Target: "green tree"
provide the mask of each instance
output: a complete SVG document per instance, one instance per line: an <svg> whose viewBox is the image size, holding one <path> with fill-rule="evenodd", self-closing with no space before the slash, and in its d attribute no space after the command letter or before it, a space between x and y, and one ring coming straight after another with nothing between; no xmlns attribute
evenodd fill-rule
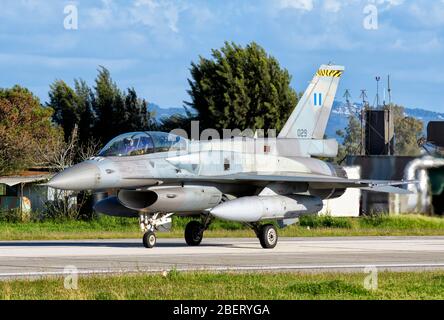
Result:
<svg viewBox="0 0 444 320"><path fill-rule="evenodd" d="M62 80L57 80L52 84L50 85L49 98L49 103L46 104L54 110L53 120L63 128L65 141L68 141L73 131L75 126L79 123L79 111L77 108L77 96L74 90L70 87Z"/></svg>
<svg viewBox="0 0 444 320"><path fill-rule="evenodd" d="M84 80L75 80L75 90L77 98L76 102L77 106L77 113L79 117L78 130L78 137L80 144L84 145L93 139L94 135L93 131L95 123L95 117L93 109L93 105L94 97L93 92Z"/></svg>
<svg viewBox="0 0 444 320"><path fill-rule="evenodd" d="M176 129L182 129L187 133L187 137L191 137L191 125L192 121L197 121L198 117L192 112L188 108L184 108L185 110L185 114L175 114L168 117L164 117L156 124L155 129L161 131L166 132L170 132Z"/></svg>
<svg viewBox="0 0 444 320"><path fill-rule="evenodd" d="M424 125L421 120L406 116L404 107L397 105L391 105L390 107L394 122L395 140L395 154L401 156L415 156L420 154L420 148L418 145L418 141L423 135Z"/></svg>
<svg viewBox="0 0 444 320"><path fill-rule="evenodd" d="M51 120L53 113L53 109L41 105L39 99L28 90L19 86L15 86L10 89L0 89L0 175L4 175L14 173L31 166L36 165L41 163L41 153L51 153L54 145L63 139L63 133L61 129L53 124Z"/></svg>
<svg viewBox="0 0 444 320"><path fill-rule="evenodd" d="M346 128L345 127L345 132L341 130L336 131L336 135L344 139L342 145L339 145L338 154L336 160L338 162L342 162L347 155L355 155L360 153L361 147L361 125L358 119L353 115L348 116L348 124Z"/></svg>
<svg viewBox="0 0 444 320"><path fill-rule="evenodd" d="M95 81L93 107L96 118L94 129L95 136L103 143L105 143L112 138L119 134L130 131L136 131L147 130L150 126L151 121L149 113L147 109L147 102L139 98L134 88L130 88L125 92L119 89L117 85L112 79L109 71L105 67L100 67L98 75Z"/></svg>
<svg viewBox="0 0 444 320"><path fill-rule="evenodd" d="M233 43L226 43L220 50L212 50L212 59L200 58L198 63L191 63L191 77L188 81L190 86L188 92L192 101L184 103L196 110L201 129L214 128L218 130L226 129L265 129L274 128L279 131L283 126L297 103L298 97L296 93L290 86L291 77L287 70L281 68L277 60L266 53L264 49L255 43L250 43L244 48Z"/></svg>
<svg viewBox="0 0 444 320"><path fill-rule="evenodd" d="M392 105L386 107L391 110L391 113L393 119L395 138L395 155L402 156L415 156L420 154L420 148L418 145L418 141L423 135L423 121L410 117L406 117L404 107L396 105ZM336 161L342 161L348 155L358 154L361 146L361 131L360 124L357 118L350 115L348 124L344 131L340 130L336 132L337 136L344 138L341 146L340 144L338 155Z"/></svg>
<svg viewBox="0 0 444 320"><path fill-rule="evenodd" d="M49 94L50 100L47 105L53 108L55 111L53 118L54 122L61 125L64 130L65 136L65 143L69 141L75 127L78 127L77 140L80 145L86 145L90 144L92 140L101 142L102 144L119 134L124 132L146 130L153 124L147 109L147 102L139 98L134 88L130 88L126 92L119 89L117 85L112 79L109 71L105 67L100 67L95 81L95 85L92 90L84 80L74 80L75 85L74 89L70 88L65 82L60 80L56 81L51 85Z"/></svg>
<svg viewBox="0 0 444 320"><path fill-rule="evenodd" d="M127 92L125 99L125 120L126 124L123 126L127 128L127 131L136 131L147 130L151 127L150 124L150 115L148 112L148 106L146 101L138 98L137 94L134 88L129 88Z"/></svg>
<svg viewBox="0 0 444 320"><path fill-rule="evenodd" d="M122 94L116 84L112 79L109 71L105 68L101 66L98 71L98 75L95 80L93 107L97 117L96 124L94 130L95 136L103 143L105 143L116 135L116 131L120 131L120 128L114 125L121 125L120 121L120 117L124 116L124 106Z"/></svg>

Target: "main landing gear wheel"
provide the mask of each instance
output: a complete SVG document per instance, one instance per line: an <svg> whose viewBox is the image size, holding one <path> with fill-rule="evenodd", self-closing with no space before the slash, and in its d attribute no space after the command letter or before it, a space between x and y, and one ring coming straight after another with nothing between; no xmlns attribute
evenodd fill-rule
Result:
<svg viewBox="0 0 444 320"><path fill-rule="evenodd" d="M153 248L156 244L157 239L155 233L152 231L147 231L143 236L143 244L145 248Z"/></svg>
<svg viewBox="0 0 444 320"><path fill-rule="evenodd" d="M197 221L190 221L186 226L184 235L186 243L190 246L199 246L203 238L203 233L205 229L204 225L201 223Z"/></svg>
<svg viewBox="0 0 444 320"><path fill-rule="evenodd" d="M265 249L270 249L274 248L277 244L278 240L278 236L277 231L274 225L270 224L268 224L260 227L258 234L258 237L260 241L261 246Z"/></svg>

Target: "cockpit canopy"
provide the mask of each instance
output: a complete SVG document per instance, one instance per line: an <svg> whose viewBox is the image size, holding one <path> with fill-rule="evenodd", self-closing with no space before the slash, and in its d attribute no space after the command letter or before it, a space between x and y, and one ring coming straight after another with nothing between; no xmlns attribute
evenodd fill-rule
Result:
<svg viewBox="0 0 444 320"><path fill-rule="evenodd" d="M99 156L105 157L120 156L136 156L148 154L156 152L165 152L186 150L187 146L187 140L180 136L163 132L133 132L131 133L127 133L120 135L113 139L99 152Z"/></svg>

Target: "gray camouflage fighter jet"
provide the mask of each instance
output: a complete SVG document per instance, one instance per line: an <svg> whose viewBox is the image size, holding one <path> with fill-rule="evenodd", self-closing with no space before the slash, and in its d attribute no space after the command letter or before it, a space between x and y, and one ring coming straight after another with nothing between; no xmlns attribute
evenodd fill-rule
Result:
<svg viewBox="0 0 444 320"><path fill-rule="evenodd" d="M95 210L108 215L126 217L139 217L145 247L152 248L156 243L155 231L169 229L172 214L202 217L200 221L191 221L185 228L185 240L188 245L197 246L202 242L203 234L214 218L241 222L251 227L258 237L263 248L274 248L278 240L278 234L274 224L262 222L274 220L282 227L295 223L298 216L318 213L323 207L323 200L336 198L342 195L347 188L357 188L388 193L409 193L406 189L398 187L408 182L352 180L347 178L344 168L316 159L320 157L336 157L338 149L337 140L323 140L324 134L340 79L344 70L342 66L322 65L317 72L277 138L251 138L243 136L226 139L190 140L171 133L155 132L136 132L120 135L108 143L97 156L67 169L53 177L47 184L52 187L67 190L117 190L116 196L109 197L95 204Z"/></svg>

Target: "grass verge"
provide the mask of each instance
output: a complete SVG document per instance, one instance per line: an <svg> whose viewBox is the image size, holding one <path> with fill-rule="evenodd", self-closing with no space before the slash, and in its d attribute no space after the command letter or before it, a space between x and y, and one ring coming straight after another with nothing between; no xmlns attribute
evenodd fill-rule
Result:
<svg viewBox="0 0 444 320"><path fill-rule="evenodd" d="M278 231L281 237L323 237L346 236L429 236L444 235L444 218L413 215L403 215L401 216L380 216L361 218L336 218L328 216L319 217L309 216L300 219L300 223ZM116 218L103 216L98 219L91 221L51 221L19 223L0 222L0 240L52 240L75 239L99 239L138 238L142 236L136 219ZM242 225L237 223L221 221L215 221L206 233L204 237L254 237L254 232ZM172 232L158 233L159 237L182 237L185 226L190 219L186 218L174 218Z"/></svg>
<svg viewBox="0 0 444 320"><path fill-rule="evenodd" d="M182 273L172 270L166 276L158 275L125 275L80 277L77 290L65 290L63 278L57 278L34 280L13 280L0 282L0 299L144 299L230 299L234 300L255 299L366 299L444 299L444 271L428 272L405 272L401 273L383 272L378 274L378 288L374 290L366 290L363 283L368 274L362 273L324 273L320 274L288 273L241 274L231 273Z"/></svg>

